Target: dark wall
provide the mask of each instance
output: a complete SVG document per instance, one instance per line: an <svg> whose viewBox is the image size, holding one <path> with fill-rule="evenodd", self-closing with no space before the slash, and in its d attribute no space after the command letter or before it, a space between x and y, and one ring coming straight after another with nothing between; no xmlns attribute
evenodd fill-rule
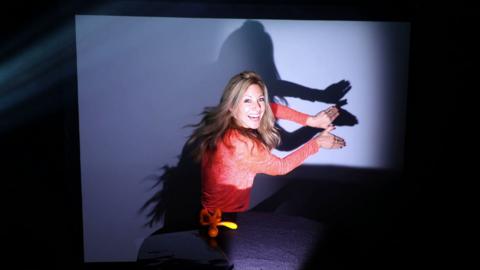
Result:
<svg viewBox="0 0 480 270"><path fill-rule="evenodd" d="M4 186L2 228L2 238L7 248L5 256L14 267L9 269L27 269L42 266L59 269L80 267L82 260L82 241L81 202L79 168L74 165L78 149L70 144L79 135L66 133L76 115L75 97L71 90L76 88L73 16L77 10L88 9L93 5L59 1L47 5L10 3L2 11L0 54L0 147L1 167L0 178ZM400 242L402 246L390 247L395 253L410 248L424 266L441 263L437 252L447 252L438 248L439 240L438 233L442 233L443 246L449 247L448 225L455 223L464 208L456 209L456 203L466 179L461 150L469 148L471 139L463 134L467 132L461 123L468 115L472 85L467 86L473 79L465 74L467 60L470 56L466 43L470 19L473 18L473 10L457 2L448 6L404 3L386 7L377 5L371 0L356 5L342 1L326 6L324 16L335 16L335 10L348 10L348 16L383 18L409 17L412 21L412 41L408 106L405 169L398 195L408 195L404 205L399 206L401 210L393 219L400 222L390 224L392 233L403 229L410 242ZM46 66L24 71L15 78L3 79L7 64L21 56L26 49L47 37L60 26L68 26L65 35L71 36L71 43L64 46L55 57L44 61ZM283 5L299 5L299 1L281 1ZM258 6L264 8L270 7L267 0Z"/></svg>

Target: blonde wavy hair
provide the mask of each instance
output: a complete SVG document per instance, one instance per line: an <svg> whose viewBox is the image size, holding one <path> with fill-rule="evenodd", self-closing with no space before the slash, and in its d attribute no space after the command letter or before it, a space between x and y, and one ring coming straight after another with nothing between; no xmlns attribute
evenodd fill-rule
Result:
<svg viewBox="0 0 480 270"><path fill-rule="evenodd" d="M196 161L200 161L204 153L208 151L215 151L219 139L222 139L226 131L233 128L239 131L244 135L261 143L270 150L280 144L280 136L278 131L275 126L275 118L269 104L267 88L261 77L257 73L250 71L244 71L232 77L225 88L219 104L214 107L207 107L203 113L203 119L197 124L192 126L196 128L187 142L188 145L195 144L192 154ZM262 89L265 100L265 111L260 123L259 128L254 130L241 127L236 123L233 113L238 107L241 99L249 86L254 84L258 85Z"/></svg>

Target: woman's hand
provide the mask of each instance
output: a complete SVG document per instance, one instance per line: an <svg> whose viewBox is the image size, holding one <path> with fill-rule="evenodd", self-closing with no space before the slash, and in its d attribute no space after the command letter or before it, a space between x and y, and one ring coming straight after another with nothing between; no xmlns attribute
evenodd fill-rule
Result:
<svg viewBox="0 0 480 270"><path fill-rule="evenodd" d="M322 128L325 129L331 126L332 126L332 122L337 118L339 114L339 110L336 106L332 106L316 114L315 116L311 116L307 118L307 123L306 121L307 126L318 128Z"/></svg>
<svg viewBox="0 0 480 270"><path fill-rule="evenodd" d="M343 148L346 144L344 139L330 133L334 128L333 126L328 126L324 131L317 134L314 138L317 144L320 148L333 149Z"/></svg>

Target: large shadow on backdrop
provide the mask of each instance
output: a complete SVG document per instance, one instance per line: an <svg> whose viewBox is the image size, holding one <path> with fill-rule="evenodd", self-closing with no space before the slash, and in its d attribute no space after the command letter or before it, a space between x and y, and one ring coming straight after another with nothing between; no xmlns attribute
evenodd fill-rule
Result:
<svg viewBox="0 0 480 270"><path fill-rule="evenodd" d="M260 22L247 20L241 27L230 34L223 44L217 60L208 71L208 77L214 77L217 82L227 82L230 77L244 70L253 70L260 74L266 83L269 90L270 100L288 105L286 97L292 97L304 100L335 104L340 108L340 116L333 122L337 126L353 126L358 124L357 118L342 107L348 103L344 96L352 89L350 83L346 80L335 82L323 90L306 87L293 82L281 80L274 61L274 50L272 40ZM152 176L155 182L153 188L158 190L151 198L146 201L140 211L147 214L148 221L146 225L152 227L163 219L163 227L155 233L178 231L196 228L198 221L198 214L200 210L200 189L201 185L199 164L193 161L190 155L191 147L184 144L177 166L170 166L166 165L162 167L163 174ZM282 151L290 151L300 146L321 130L307 127L301 128L293 132L289 132L277 125L282 137L282 144L277 148ZM224 85L219 84L215 85L218 89L218 98L220 98ZM281 204L281 196L274 196L275 205ZM268 202L268 207L264 207L263 210L275 210L273 204ZM205 104L205 106L212 106L217 104ZM216 74L221 74L217 79Z"/></svg>

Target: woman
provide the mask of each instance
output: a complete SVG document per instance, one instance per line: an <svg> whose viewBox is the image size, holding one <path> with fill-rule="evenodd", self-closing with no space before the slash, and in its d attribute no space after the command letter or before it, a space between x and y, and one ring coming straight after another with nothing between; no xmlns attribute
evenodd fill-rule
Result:
<svg viewBox="0 0 480 270"><path fill-rule="evenodd" d="M272 175L283 175L298 167L308 156L315 154L320 148L337 149L345 146L344 140L330 133L335 128L331 123L338 115L338 109L333 106L313 116L301 113L279 104L269 103L267 88L259 75L253 72L246 71L234 76L226 86L219 104L215 107L207 108L201 121L187 143L196 145L194 156L197 161L201 162L202 178L202 194L201 201L202 207L212 213L218 207L222 212L233 213L249 210L250 192L256 173L262 173ZM326 129L284 158L277 157L269 152L280 143L280 137L274 126L275 117L290 120L301 124Z"/></svg>

